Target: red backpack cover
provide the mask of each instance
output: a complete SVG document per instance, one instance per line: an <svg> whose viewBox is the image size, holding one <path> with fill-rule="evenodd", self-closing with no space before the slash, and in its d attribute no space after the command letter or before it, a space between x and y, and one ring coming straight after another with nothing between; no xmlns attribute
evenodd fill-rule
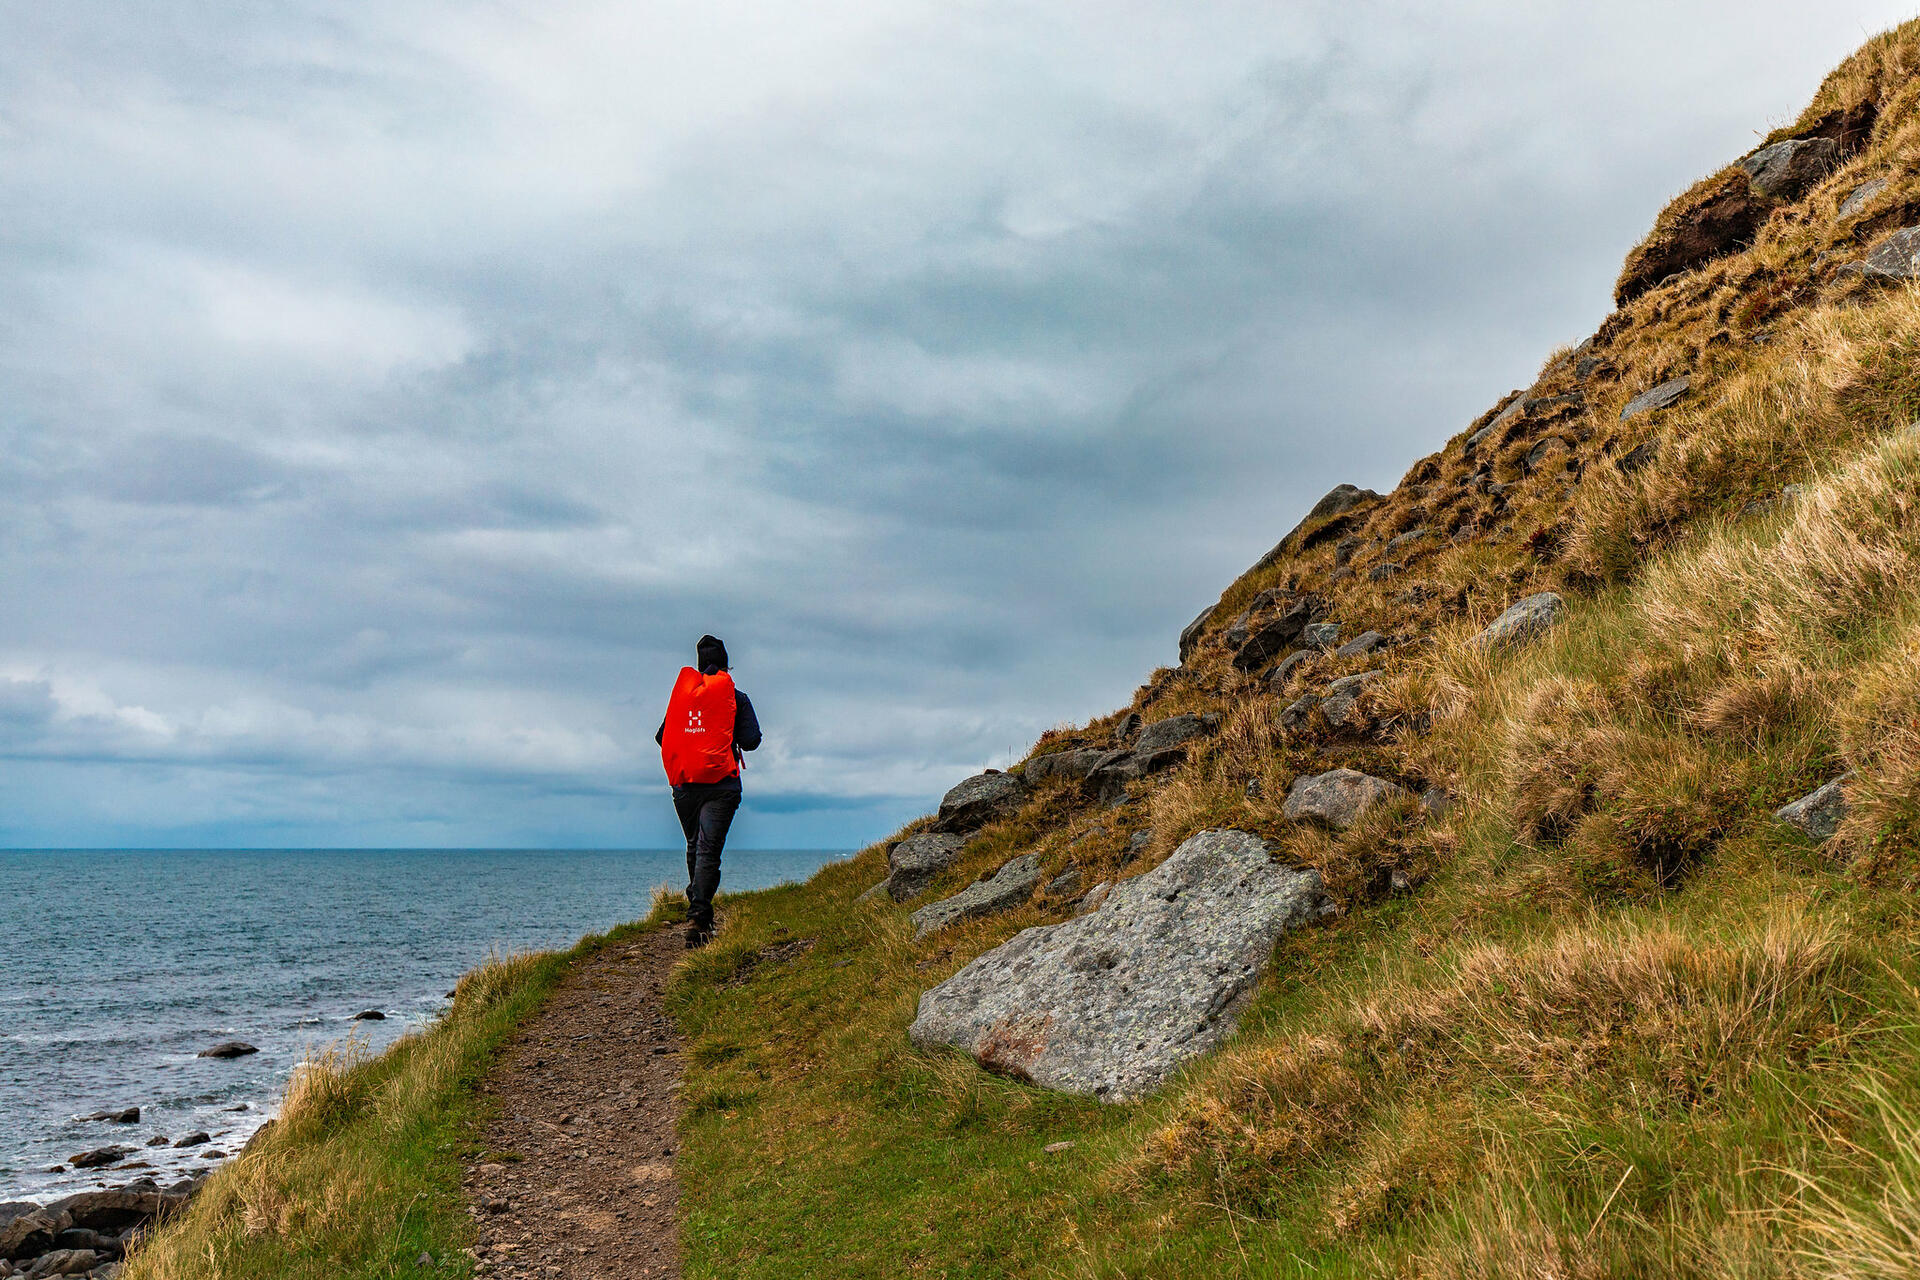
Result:
<svg viewBox="0 0 1920 1280"><path fill-rule="evenodd" d="M662 738L662 761L671 786L714 783L739 774L732 743L736 705L733 681L725 671L706 676L690 666L681 669L669 699Z"/></svg>

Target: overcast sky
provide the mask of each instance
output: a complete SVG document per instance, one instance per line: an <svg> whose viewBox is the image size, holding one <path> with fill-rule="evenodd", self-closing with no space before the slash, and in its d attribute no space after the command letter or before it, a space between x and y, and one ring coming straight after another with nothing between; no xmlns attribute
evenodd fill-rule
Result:
<svg viewBox="0 0 1920 1280"><path fill-rule="evenodd" d="M1834 62L1910 10L1891 3L1051 3L502 3L0 2L0 845L666 845L678 841L652 740L670 681L703 630L723 636L765 726L734 845L850 848L886 833L967 772L1017 756L1048 725L1106 712L1174 653L1178 629L1337 481L1381 487L1604 316L1618 262L1667 197L1797 112Z"/></svg>

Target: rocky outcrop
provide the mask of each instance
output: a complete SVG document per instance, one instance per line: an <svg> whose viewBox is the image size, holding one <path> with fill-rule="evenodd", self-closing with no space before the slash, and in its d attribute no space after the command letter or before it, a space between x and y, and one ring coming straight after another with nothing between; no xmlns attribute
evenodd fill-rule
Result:
<svg viewBox="0 0 1920 1280"><path fill-rule="evenodd" d="M1792 201L1798 199L1832 172L1840 162L1840 146L1834 138L1818 137L1785 140L1763 148L1737 163L1737 167L1748 176L1752 188L1763 196L1775 201Z"/></svg>
<svg viewBox="0 0 1920 1280"><path fill-rule="evenodd" d="M1879 242L1854 269L1867 276L1905 280L1920 279L1920 226L1911 226L1896 231Z"/></svg>
<svg viewBox="0 0 1920 1280"><path fill-rule="evenodd" d="M1298 550L1310 543L1345 532L1354 522L1349 518L1358 508L1380 500L1378 493L1348 484L1339 484L1324 495L1284 537L1248 571L1253 572L1269 567L1290 550Z"/></svg>
<svg viewBox="0 0 1920 1280"><path fill-rule="evenodd" d="M1283 807L1283 815L1290 820L1319 823L1337 831L1349 828L1375 805L1402 797L1411 797L1411 793L1394 783L1349 769L1341 768L1317 775L1295 779Z"/></svg>
<svg viewBox="0 0 1920 1280"><path fill-rule="evenodd" d="M895 902L905 902L925 891L939 875L956 861L965 842L963 837L946 833L924 832L897 842L888 853L889 875L862 896L863 900L885 896Z"/></svg>
<svg viewBox="0 0 1920 1280"><path fill-rule="evenodd" d="M1155 1091L1178 1065L1228 1036L1282 933L1319 918L1329 910L1317 872L1276 867L1260 839L1238 831L1207 831L1189 838L1158 868L1112 887L1100 909L1064 923L1027 929L923 995L910 1033L916 1044L960 1046L988 1069L1055 1089L1121 1102Z"/></svg>
<svg viewBox="0 0 1920 1280"><path fill-rule="evenodd" d="M1283 614L1252 631L1234 654L1231 664L1240 671L1251 672L1291 649L1309 624L1316 620L1325 605L1309 596L1294 601Z"/></svg>
<svg viewBox="0 0 1920 1280"><path fill-rule="evenodd" d="M251 1055L259 1051L256 1047L242 1041L234 1040L221 1043L200 1051L196 1056L205 1058L228 1059Z"/></svg>
<svg viewBox="0 0 1920 1280"><path fill-rule="evenodd" d="M1022 780L1030 786L1050 779L1083 780L1111 752L1096 748L1078 748L1036 756L1027 761L1022 771Z"/></svg>
<svg viewBox="0 0 1920 1280"><path fill-rule="evenodd" d="M1041 880L1041 854L1034 852L1016 857L953 896L924 906L912 914L916 940L960 922L1006 911L1026 903Z"/></svg>
<svg viewBox="0 0 1920 1280"><path fill-rule="evenodd" d="M1758 229L1772 208L1772 202L1754 188L1746 173L1736 168L1698 185L1664 211L1649 238L1629 254L1615 288L1615 304L1622 307L1670 277L1691 270L1751 244Z"/></svg>
<svg viewBox="0 0 1920 1280"><path fill-rule="evenodd" d="M1847 802L1842 785L1853 776L1849 773L1829 782L1812 792L1780 808L1773 815L1776 820L1794 829L1817 843L1823 843L1834 836L1847 812Z"/></svg>
<svg viewBox="0 0 1920 1280"><path fill-rule="evenodd" d="M1329 724L1337 728L1356 729L1362 728L1367 718L1356 703L1365 685L1379 678L1384 673L1377 669L1339 678L1329 683L1319 702L1320 709Z"/></svg>
<svg viewBox="0 0 1920 1280"><path fill-rule="evenodd" d="M1637 395L1627 402L1619 416L1621 420L1627 420L1645 413L1669 407L1678 401L1690 390L1691 382L1689 376L1682 376L1661 383Z"/></svg>
<svg viewBox="0 0 1920 1280"><path fill-rule="evenodd" d="M937 832L967 834L1012 811L1025 799L1026 788L1017 777L995 770L990 770L964 780L948 791L941 801L933 830Z"/></svg>
<svg viewBox="0 0 1920 1280"><path fill-rule="evenodd" d="M1218 606L1210 606L1200 612L1190 624L1181 631L1178 641L1179 658L1182 665L1186 664L1193 649L1203 637L1205 628Z"/></svg>
<svg viewBox="0 0 1920 1280"><path fill-rule="evenodd" d="M163 1192L148 1178L119 1188L85 1192L42 1206L20 1201L0 1207L0 1276L15 1275L29 1280L68 1275L107 1276L138 1234L186 1206L202 1184L196 1177Z"/></svg>
<svg viewBox="0 0 1920 1280"><path fill-rule="evenodd" d="M1131 748L1106 753L1086 776L1087 789L1099 798L1110 801L1123 792L1126 783L1179 763L1185 759L1190 741L1214 730L1218 718L1207 715L1187 714L1170 717L1149 725L1143 730Z"/></svg>
<svg viewBox="0 0 1920 1280"><path fill-rule="evenodd" d="M1558 622L1564 613L1564 602L1557 593L1543 592L1526 597L1512 605L1482 631L1469 639L1468 646L1486 649L1500 649L1519 644L1537 635Z"/></svg>

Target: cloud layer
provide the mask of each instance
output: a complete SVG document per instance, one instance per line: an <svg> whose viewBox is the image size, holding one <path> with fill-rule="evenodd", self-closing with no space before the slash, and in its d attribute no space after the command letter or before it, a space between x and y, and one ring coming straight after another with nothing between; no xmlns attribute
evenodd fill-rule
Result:
<svg viewBox="0 0 1920 1280"><path fill-rule="evenodd" d="M767 728L738 844L847 847L883 834L967 770L1017 754L1042 728L1122 703L1191 615L1335 481L1381 486L1602 317L1616 264L1666 197L1799 109L1830 65L1902 13L1892 4L1427 5L909 4L183 4L142 11L75 0L0 18L0 844L672 844L652 738L667 685L703 630L725 636Z"/></svg>

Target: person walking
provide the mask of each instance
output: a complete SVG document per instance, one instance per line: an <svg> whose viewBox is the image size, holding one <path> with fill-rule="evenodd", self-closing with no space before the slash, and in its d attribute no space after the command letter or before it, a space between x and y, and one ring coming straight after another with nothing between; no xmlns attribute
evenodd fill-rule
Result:
<svg viewBox="0 0 1920 1280"><path fill-rule="evenodd" d="M722 848L742 795L740 775L743 752L757 749L762 733L750 699L733 685L725 645L712 635L702 635L696 646L697 667L682 668L676 679L656 741L661 746L663 764L672 789L674 806L687 841L689 923L684 943L690 951L710 941L714 926L712 903L720 881Z"/></svg>

